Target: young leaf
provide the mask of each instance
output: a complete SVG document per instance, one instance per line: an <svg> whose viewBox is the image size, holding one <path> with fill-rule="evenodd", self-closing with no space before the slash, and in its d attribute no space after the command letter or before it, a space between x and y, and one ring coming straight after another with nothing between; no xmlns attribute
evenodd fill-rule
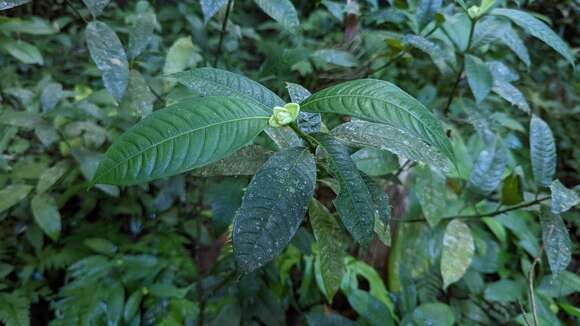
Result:
<svg viewBox="0 0 580 326"><path fill-rule="evenodd" d="M170 176L217 161L233 153L248 143L266 127L269 116L262 108L242 98L207 97L187 100L151 114L118 138L107 151L97 170L93 182L98 183L122 185L130 185Z"/></svg>
<svg viewBox="0 0 580 326"><path fill-rule="evenodd" d="M580 203L580 196L573 190L568 189L558 180L554 180L550 186L552 196L551 201L551 211L555 214L559 214L567 211Z"/></svg>
<svg viewBox="0 0 580 326"><path fill-rule="evenodd" d="M119 104L123 97L128 84L129 76L129 71L127 57L125 51L121 42L113 30L104 23L96 21L89 23L86 29L86 40L91 56L97 67L101 71L104 84L107 90Z"/></svg>
<svg viewBox="0 0 580 326"><path fill-rule="evenodd" d="M507 161L507 153L500 139L497 139L480 153L474 165L469 178L469 188L477 193L483 195L487 195L494 191L499 186Z"/></svg>
<svg viewBox="0 0 580 326"><path fill-rule="evenodd" d="M12 185L6 186L0 191L0 214L18 203L27 197L28 193L32 190L32 186L21 184Z"/></svg>
<svg viewBox="0 0 580 326"><path fill-rule="evenodd" d="M522 184L520 175L514 172L513 172L503 180L501 190L501 200L502 204L507 205L515 205L521 203L524 199L524 195L522 191Z"/></svg>
<svg viewBox="0 0 580 326"><path fill-rule="evenodd" d="M0 41L0 49L9 54L23 63L28 64L37 64L42 65L44 64L44 60L40 52L37 47L21 40L14 40L9 38L5 38Z"/></svg>
<svg viewBox="0 0 580 326"><path fill-rule="evenodd" d="M204 18L204 22L206 25L208 21L226 4L227 0L201 0L200 2L202 11Z"/></svg>
<svg viewBox="0 0 580 326"><path fill-rule="evenodd" d="M27 3L31 1L32 0L3 0L5 1L0 1L0 11L10 9Z"/></svg>
<svg viewBox="0 0 580 326"><path fill-rule="evenodd" d="M441 0L418 0L415 15L416 21L420 31L433 19L435 15L441 8L443 1Z"/></svg>
<svg viewBox="0 0 580 326"><path fill-rule="evenodd" d="M343 224L356 241L362 244L368 244L372 239L374 227L375 213L375 207L369 190L351 158L347 148L338 139L326 134L316 134L315 137L319 141L320 145L327 153L332 171L339 182L340 188L340 192L333 202Z"/></svg>
<svg viewBox="0 0 580 326"><path fill-rule="evenodd" d="M31 207L34 218L37 224L53 241L57 241L60 235L61 229L61 216L54 198L46 194L40 194L33 197L31 201Z"/></svg>
<svg viewBox="0 0 580 326"><path fill-rule="evenodd" d="M506 17L516 24L523 28L526 32L539 39L551 47L560 54L574 67L574 55L565 42L544 23L538 19L527 13L522 11L512 9L500 8L491 11L491 14Z"/></svg>
<svg viewBox="0 0 580 326"><path fill-rule="evenodd" d="M344 259L346 255L346 249L347 237L342 228L333 215L317 200L313 199L309 206L309 216L314 235L320 249L320 265L324 288L324 291L328 301L332 303L332 299L339 288L345 271Z"/></svg>
<svg viewBox="0 0 580 326"><path fill-rule="evenodd" d="M554 138L551 130L547 123L537 116L533 115L530 124L530 142L531 160L534 179L536 183L539 187L548 187L552 182L555 173L556 165L556 148Z"/></svg>
<svg viewBox="0 0 580 326"><path fill-rule="evenodd" d="M543 209L540 215L540 219L542 228L542 237L551 271L554 274L558 274L566 270L571 261L571 252L572 244L566 227L560 215L558 214L552 214L548 209Z"/></svg>
<svg viewBox="0 0 580 326"><path fill-rule="evenodd" d="M100 15L106 7L109 4L110 0L83 0L84 3L88 8L93 16L96 17Z"/></svg>
<svg viewBox="0 0 580 326"><path fill-rule="evenodd" d="M451 145L438 121L432 113L418 101L393 84L384 81L371 79L363 79L344 83L321 90L302 103L301 109L308 112L327 112L348 115L374 122L384 123L403 130L440 150L446 156L453 161L454 157Z"/></svg>
<svg viewBox="0 0 580 326"><path fill-rule="evenodd" d="M414 189L420 204L424 215L431 227L436 226L444 215L447 200L446 196L447 192L446 183L446 178L437 171L427 166L415 168Z"/></svg>
<svg viewBox="0 0 580 326"><path fill-rule="evenodd" d="M470 55L465 55L465 67L468 83L476 100L477 105L484 100L487 96L491 90L493 85L493 80L492 75L488 67L485 62L478 58L474 56Z"/></svg>
<svg viewBox="0 0 580 326"><path fill-rule="evenodd" d="M244 196L243 202L234 220L233 233L233 239L234 253L239 267L244 273L249 273L266 264L282 251L289 243L301 224L314 191L316 176L316 164L313 156L307 149L296 147L283 150L277 153L269 159L253 178Z"/></svg>
<svg viewBox="0 0 580 326"><path fill-rule="evenodd" d="M300 23L298 18L298 14L294 6L290 0L254 0L257 5L268 15L281 24L283 28L284 28L290 32L295 33L299 27Z"/></svg>
<svg viewBox="0 0 580 326"><path fill-rule="evenodd" d="M135 58L141 54L149 44L153 38L153 34L156 22L156 17L153 11L141 14L137 18L135 24L129 31L129 37L128 54L131 59Z"/></svg>
<svg viewBox="0 0 580 326"><path fill-rule="evenodd" d="M377 149L389 151L393 153L412 160L422 162L438 169L446 173L450 172L452 168L452 164L446 156L438 149L429 145L419 138L403 130L389 125L369 122L359 120L346 123L338 126L331 131L334 136L351 145L361 147L372 147Z"/></svg>
<svg viewBox="0 0 580 326"><path fill-rule="evenodd" d="M182 72L189 66L191 61L194 54L194 46L192 42L191 37L183 37L176 40L172 45L168 51L167 55L163 69L163 73L167 75Z"/></svg>
<svg viewBox="0 0 580 326"><path fill-rule="evenodd" d="M445 231L443 239L443 247L441 257L441 272L444 284L444 288L457 281L464 275L470 264L475 250L473 237L470 229L466 224L457 219L455 219L450 222Z"/></svg>

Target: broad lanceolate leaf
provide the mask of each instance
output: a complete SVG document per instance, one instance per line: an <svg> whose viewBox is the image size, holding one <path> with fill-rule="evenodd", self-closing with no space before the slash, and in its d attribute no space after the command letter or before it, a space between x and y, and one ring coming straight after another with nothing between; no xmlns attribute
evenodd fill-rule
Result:
<svg viewBox="0 0 580 326"><path fill-rule="evenodd" d="M518 80L520 77L502 62L496 61L489 61L487 65L493 77L493 86L492 90L511 104L529 114L530 110L529 105L521 91L511 84L511 82Z"/></svg>
<svg viewBox="0 0 580 326"><path fill-rule="evenodd" d="M484 195L490 194L492 192L499 186L507 161L507 153L500 139L496 139L496 141L488 145L489 146L480 153L474 165L469 178L469 188L477 193Z"/></svg>
<svg viewBox="0 0 580 326"><path fill-rule="evenodd" d="M453 161L454 157L451 145L438 121L432 113L418 101L393 84L384 81L371 79L363 79L348 82L327 88L311 96L301 105L301 109L308 112L327 112L348 115L375 122L385 123L404 131L435 147Z"/></svg>
<svg viewBox="0 0 580 326"><path fill-rule="evenodd" d="M309 216L314 235L320 249L320 265L325 295L330 303L332 299L339 288L345 271L344 259L346 255L345 248L346 250L347 237L342 228L333 215L317 200L313 199L309 206Z"/></svg>
<svg viewBox="0 0 580 326"><path fill-rule="evenodd" d="M446 183L446 178L441 173L426 166L422 167L416 168L413 170L416 174L414 180L414 190L422 209L423 213L429 224L429 225L433 227L438 224L441 219L444 215L447 200L446 196L447 192Z"/></svg>
<svg viewBox="0 0 580 326"><path fill-rule="evenodd" d="M10 9L27 3L31 1L32 0L2 0L4 1L0 1L0 11Z"/></svg>
<svg viewBox="0 0 580 326"><path fill-rule="evenodd" d="M113 30L104 23L96 21L89 23L86 29L86 40L91 56L97 67L101 71L104 84L107 90L119 104L120 103L127 87L129 78L129 73L127 57L125 51L121 42Z"/></svg>
<svg viewBox="0 0 580 326"><path fill-rule="evenodd" d="M262 106L266 111L271 112L274 106L283 106L284 102L280 97L262 85L244 76L224 70L209 68L199 68L172 75L171 77L176 78L178 82L202 96L239 96L247 98ZM302 143L299 137L292 131L285 128L269 128L265 131L274 141L279 147L286 147L297 146Z"/></svg>
<svg viewBox="0 0 580 326"><path fill-rule="evenodd" d="M220 160L246 145L266 127L270 115L252 102L241 98L207 97L205 98L195 98L175 104L167 108L153 113L123 134L109 148L99 166L94 178L94 183L125 185L135 184L173 175Z"/></svg>
<svg viewBox="0 0 580 326"><path fill-rule="evenodd" d="M83 0L83 1L90 11L94 17L96 17L100 15L106 7L109 4L110 0Z"/></svg>
<svg viewBox="0 0 580 326"><path fill-rule="evenodd" d="M273 152L265 149L257 145L248 145L235 153L223 159L205 166L201 168L193 170L192 174L196 176L229 176L254 175L273 153Z"/></svg>
<svg viewBox="0 0 580 326"><path fill-rule="evenodd" d="M225 0L201 0L200 3L201 3L201 7L204 17L204 22L206 23L225 5L227 1Z"/></svg>
<svg viewBox="0 0 580 326"><path fill-rule="evenodd" d="M552 198L551 199L551 211L555 214L559 214L567 211L573 207L580 204L580 196L573 190L567 188L558 180L554 180L550 186Z"/></svg>
<svg viewBox="0 0 580 326"><path fill-rule="evenodd" d="M152 40L155 26L156 22L156 18L155 13L151 11L139 15L136 20L135 25L130 29L129 34L129 40L128 53L130 58L135 58L141 54Z"/></svg>
<svg viewBox="0 0 580 326"><path fill-rule="evenodd" d="M574 56L572 52L563 40L544 23L538 19L527 13L522 11L511 9L500 8L492 10L492 14L506 17L516 24L523 28L526 32L539 39L551 47L560 54L574 66Z"/></svg>
<svg viewBox="0 0 580 326"><path fill-rule="evenodd" d="M58 240L61 230L61 217L55 200L49 194L40 194L33 197L31 201L31 207L34 218L37 224L44 232L47 235L54 241Z"/></svg>
<svg viewBox="0 0 580 326"><path fill-rule="evenodd" d="M314 191L316 176L316 164L313 156L306 148L296 147L280 151L267 161L262 168L253 178L244 196L243 202L234 220L233 235L234 254L239 267L243 272L250 272L266 264L282 251L289 243L301 224Z"/></svg>
<svg viewBox="0 0 580 326"><path fill-rule="evenodd" d="M28 64L38 64L43 65L44 61L42 55L36 46L26 42L19 40L14 40L9 38L5 38L0 41L0 50L1 50L9 54L23 63Z"/></svg>
<svg viewBox="0 0 580 326"><path fill-rule="evenodd" d="M385 190L381 185L371 178L363 174L363 178L369 190L375 209L374 231L380 241L386 246L391 246L390 218L390 212L391 208L389 198Z"/></svg>
<svg viewBox="0 0 580 326"><path fill-rule="evenodd" d="M446 229L443 240L443 246L441 260L441 272L444 283L444 288L457 281L464 275L471 262L474 252L474 243L472 234L468 226L464 223L457 219L453 219L449 224Z"/></svg>
<svg viewBox="0 0 580 326"><path fill-rule="evenodd" d="M540 219L542 227L542 234L543 242L550 267L553 273L556 274L563 272L567 267L571 261L571 250L572 244L566 227L561 217L557 214L552 214L548 209L543 209L540 216Z"/></svg>
<svg viewBox="0 0 580 326"><path fill-rule="evenodd" d="M493 85L493 80L492 75L487 65L480 59L474 56L470 55L465 55L465 68L468 81L469 85L476 100L476 103L479 103L484 100L491 90Z"/></svg>
<svg viewBox="0 0 580 326"><path fill-rule="evenodd" d="M291 32L296 32L300 24L297 12L294 6L290 0L254 0L257 5L267 14L283 26L287 30Z"/></svg>
<svg viewBox="0 0 580 326"><path fill-rule="evenodd" d="M423 29L435 16L435 15L440 9L442 5L443 0L420 0L417 2L417 6L415 15L419 29L419 31Z"/></svg>
<svg viewBox="0 0 580 326"><path fill-rule="evenodd" d="M528 67L531 65L531 62L527 48L524 43L515 31L510 27L512 26L507 26L500 31L498 37L502 43L509 47L516 55L519 59L523 61Z"/></svg>
<svg viewBox="0 0 580 326"><path fill-rule="evenodd" d="M3 188L0 192L0 214L13 206L17 204L22 200L26 198L26 197L33 187L28 185L20 184L15 185L10 185Z"/></svg>
<svg viewBox="0 0 580 326"><path fill-rule="evenodd" d="M343 224L357 242L364 244L368 244L372 239L375 217L375 207L369 190L351 158L346 146L337 139L327 134L316 134L315 136L319 142L321 147L326 151L333 172L340 185L340 192L334 201L334 204Z"/></svg>
<svg viewBox="0 0 580 326"><path fill-rule="evenodd" d="M533 115L530 124L530 142L531 160L533 173L536 184L541 187L548 187L552 182L556 167L556 148L554 138L551 130L547 123L537 116Z"/></svg>
<svg viewBox="0 0 580 326"><path fill-rule="evenodd" d="M409 159L422 162L439 169L444 172L449 173L452 168L452 164L446 156L438 149L425 143L422 139L417 137L412 134L398 128L389 125L369 122L359 120L350 122L340 125L332 130L332 134L338 138L354 146L363 147L371 147L383 150L386 150Z"/></svg>

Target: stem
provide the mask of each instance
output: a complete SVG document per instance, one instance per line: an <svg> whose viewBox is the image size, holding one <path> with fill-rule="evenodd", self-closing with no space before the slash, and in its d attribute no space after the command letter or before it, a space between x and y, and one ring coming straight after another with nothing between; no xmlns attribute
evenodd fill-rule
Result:
<svg viewBox="0 0 580 326"><path fill-rule="evenodd" d="M293 123L289 124L289 127L301 138L307 143L312 153L316 153L315 152L318 142L313 137L303 132L294 121Z"/></svg>
<svg viewBox="0 0 580 326"><path fill-rule="evenodd" d="M218 62L220 58L225 34L229 17L232 3L232 0L228 0L225 16L222 25L222 30L220 36L218 47L216 55L214 62L214 66L217 67Z"/></svg>
<svg viewBox="0 0 580 326"><path fill-rule="evenodd" d="M89 22L85 17L81 15L79 11L68 1L70 0L65 0L66 5L79 17L86 23L84 24L88 24Z"/></svg>

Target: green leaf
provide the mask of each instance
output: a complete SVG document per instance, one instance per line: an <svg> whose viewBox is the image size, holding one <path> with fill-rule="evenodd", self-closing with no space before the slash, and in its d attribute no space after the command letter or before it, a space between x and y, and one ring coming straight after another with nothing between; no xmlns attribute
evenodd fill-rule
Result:
<svg viewBox="0 0 580 326"><path fill-rule="evenodd" d="M479 8L479 14L480 16L484 14L495 5L496 1L497 0L482 0L480 5Z"/></svg>
<svg viewBox="0 0 580 326"><path fill-rule="evenodd" d="M321 274L323 280L324 292L329 303L332 299L339 288L345 271L344 259L346 255L346 246L348 238L341 226L336 220L321 203L314 198L309 205L309 216L314 235L320 249L319 253Z"/></svg>
<svg viewBox="0 0 580 326"><path fill-rule="evenodd" d="M423 166L414 168L415 177L414 180L414 185L415 193L420 204L424 215L431 227L436 226L444 215L447 203L447 196L446 178L438 171L434 170L427 166Z"/></svg>
<svg viewBox="0 0 580 326"><path fill-rule="evenodd" d="M511 9L499 8L491 11L491 14L506 17L522 28L528 33L544 42L564 57L574 68L575 64L574 55L565 42L544 23L538 19L527 13L522 11Z"/></svg>
<svg viewBox="0 0 580 326"><path fill-rule="evenodd" d="M134 291L128 298L126 303L125 304L123 314L123 320L127 323L129 323L137 313L140 307L143 296L143 292L142 289L137 289L139 290Z"/></svg>
<svg viewBox="0 0 580 326"><path fill-rule="evenodd" d="M449 306L445 304L441 303L427 303L421 305L413 311L412 318L414 322L413 325L420 326L429 326L433 325L440 326L452 326L455 322L455 318L453 312Z"/></svg>
<svg viewBox="0 0 580 326"><path fill-rule="evenodd" d="M470 229L466 224L457 219L453 219L447 226L443 239L443 246L441 260L441 272L445 288L461 279L467 270L471 262L475 249L473 237Z"/></svg>
<svg viewBox="0 0 580 326"><path fill-rule="evenodd" d="M529 114L530 110L529 105L522 92L512 85L511 82L516 81L520 77L503 63L498 61L491 61L486 63L493 76L493 92L499 95L511 104Z"/></svg>
<svg viewBox="0 0 580 326"><path fill-rule="evenodd" d="M384 123L402 130L437 148L453 161L454 157L451 145L438 121L432 113L418 101L393 84L384 81L371 79L363 79L344 83L321 90L310 97L301 105L301 109L308 112L333 113L348 115L374 122Z"/></svg>
<svg viewBox="0 0 580 326"><path fill-rule="evenodd" d="M363 174L363 178L369 190L375 208L374 231L381 242L386 246L391 246L390 214L391 207L390 205L390 201L385 189L377 182L371 178Z"/></svg>
<svg viewBox="0 0 580 326"><path fill-rule="evenodd" d="M346 293L349 304L359 314L360 318L369 322L369 325L379 325L388 326L395 325L393 318L386 304L385 304L367 292L359 289L351 289Z"/></svg>
<svg viewBox="0 0 580 326"><path fill-rule="evenodd" d="M552 274L548 274L544 276L540 282L539 286L537 288L537 292L548 297L552 297L554 298L566 296L576 292L576 293L580 292L580 276L574 273L568 271L564 271L556 275Z"/></svg>
<svg viewBox="0 0 580 326"><path fill-rule="evenodd" d="M118 138L107 151L97 170L93 182L109 184L130 185L170 176L220 160L233 153L250 142L266 127L269 116L262 108L247 100L240 98L207 97L205 98L196 98L181 102L151 114Z"/></svg>
<svg viewBox="0 0 580 326"><path fill-rule="evenodd" d="M118 247L112 242L106 239L102 238L88 238L83 240L84 245L98 253L105 255L110 256L114 254L118 251ZM98 269L94 268L92 269L98 271ZM95 257L103 257L101 256L92 256Z"/></svg>
<svg viewBox="0 0 580 326"><path fill-rule="evenodd" d="M37 224L53 241L57 241L60 235L61 229L61 216L59 212L58 207L54 198L46 194L40 194L33 197L31 201L31 207L34 218Z"/></svg>
<svg viewBox="0 0 580 326"><path fill-rule="evenodd" d="M438 149L429 145L419 138L397 127L393 127L389 125L369 122L359 120L350 122L340 125L331 131L334 136L351 145L361 147L372 147L377 149L389 151L393 153L415 161L419 161L439 169L448 174L452 169L452 165L448 158Z"/></svg>
<svg viewBox="0 0 580 326"><path fill-rule="evenodd" d="M379 176L391 173L397 170L399 166L397 157L390 153L385 151L372 148L363 148L350 156L359 170L370 176Z"/></svg>
<svg viewBox="0 0 580 326"><path fill-rule="evenodd" d="M528 51L526 46L517 33L513 30L511 26L503 27L498 36L501 42L507 46L515 53L517 57L521 60L529 67L531 64L531 62Z"/></svg>
<svg viewBox="0 0 580 326"><path fill-rule="evenodd" d="M370 192L363 179L351 158L346 146L337 139L327 134L315 134L316 139L327 154L331 169L340 186L340 192L333 202L343 224L356 241L364 245L369 244L372 238L374 228L375 210Z"/></svg>
<svg viewBox="0 0 580 326"><path fill-rule="evenodd" d="M166 75L177 73L184 71L185 69L201 60L201 58L194 57L194 46L191 37L183 37L176 40L171 46L168 51L163 69L163 73Z"/></svg>
<svg viewBox="0 0 580 326"><path fill-rule="evenodd" d="M102 14L103 10L106 8L110 1L111 0L83 0L84 3L88 8L93 16L96 17Z"/></svg>
<svg viewBox="0 0 580 326"><path fill-rule="evenodd" d="M572 244L566 227L560 215L552 213L546 209L543 209L540 215L540 219L542 228L542 236L543 242L550 267L553 274L558 274L566 270L572 259L571 254Z"/></svg>
<svg viewBox="0 0 580 326"><path fill-rule="evenodd" d="M59 31L57 27L53 26L50 22L44 19L37 17L33 17L24 19L8 17L0 17L0 30L7 33L13 32L15 33L37 35L50 35L55 34Z"/></svg>
<svg viewBox="0 0 580 326"><path fill-rule="evenodd" d="M204 23L206 23L226 4L226 0L201 0L200 2L202 11L204 18Z"/></svg>
<svg viewBox="0 0 580 326"><path fill-rule="evenodd" d="M9 54L23 63L28 64L36 64L43 65L44 61L42 55L36 46L28 43L21 40L14 40L9 38L5 38L2 40L0 40L0 49Z"/></svg>
<svg viewBox="0 0 580 326"><path fill-rule="evenodd" d="M430 56L432 60L443 75L446 75L452 72L452 68L456 63L456 59L453 50L449 47L445 47L434 40L427 39L422 36L410 34L404 36L402 39L403 42L412 46L424 52Z"/></svg>
<svg viewBox="0 0 580 326"><path fill-rule="evenodd" d="M27 197L28 193L32 190L32 186L21 184L12 185L6 186L0 191L0 214L18 203Z"/></svg>
<svg viewBox="0 0 580 326"><path fill-rule="evenodd" d="M321 49L316 51L312 55L312 57L318 59L327 64L343 67L349 68L357 66L358 64L356 57L351 53L347 51L336 49Z"/></svg>
<svg viewBox="0 0 580 326"><path fill-rule="evenodd" d="M64 160L65 161L60 161L50 168L44 171L40 176L38 182L36 186L36 191L39 195L45 192L58 182L66 173L70 171L71 166L70 161Z"/></svg>
<svg viewBox="0 0 580 326"><path fill-rule="evenodd" d="M86 32L86 40L92 59L95 63L102 74L102 78L106 89L118 103L120 103L126 90L129 78L129 71L127 57L125 51L121 42L114 31L104 23L97 21L93 21L87 25Z"/></svg>
<svg viewBox="0 0 580 326"><path fill-rule="evenodd" d="M287 246L302 222L308 206L314 192L316 177L316 164L313 156L306 148L288 148L277 153L269 159L253 178L245 193L241 208L239 209L234 221L233 234L234 253L239 267L245 273L251 272L267 263L280 253Z"/></svg>
<svg viewBox="0 0 580 326"><path fill-rule="evenodd" d="M494 191L500 184L503 173L507 163L507 152L500 139L496 139L493 143L489 144L479 155L472 169L469 179L469 188L477 193L483 195L487 195Z"/></svg>
<svg viewBox="0 0 580 326"><path fill-rule="evenodd" d="M143 118L153 112L153 106L156 99L143 75L136 70L132 69L130 72L126 94L121 105L121 106L139 114L139 116Z"/></svg>
<svg viewBox="0 0 580 326"><path fill-rule="evenodd" d="M7 326L26 326L30 325L30 301L26 294L22 291L18 290L11 293L1 292L0 295L0 320ZM0 2L1 5L4 2Z"/></svg>
<svg viewBox="0 0 580 326"><path fill-rule="evenodd" d="M32 0L4 0L0 2L0 11L10 9L27 3L31 1Z"/></svg>
<svg viewBox="0 0 580 326"><path fill-rule="evenodd" d="M312 95L311 92L302 86L298 84L287 82L286 85L287 90L291 100L291 102L300 104L301 103L305 100Z"/></svg>
<svg viewBox="0 0 580 326"><path fill-rule="evenodd" d="M446 20L442 27L445 33L455 46L459 52L466 52L469 42L469 34L468 32L471 28L471 20L467 14L460 12L451 17L446 17Z"/></svg>
<svg viewBox="0 0 580 326"><path fill-rule="evenodd" d="M476 100L477 105L484 100L490 92L492 88L493 84L493 80L492 75L486 63L477 57L470 55L465 55L465 67L468 83Z"/></svg>
<svg viewBox="0 0 580 326"><path fill-rule="evenodd" d="M135 25L130 28L129 33L129 38L128 53L130 58L135 58L139 56L146 48L153 39L153 33L155 28L156 22L156 17L154 12L150 11L139 15L136 20Z"/></svg>
<svg viewBox="0 0 580 326"><path fill-rule="evenodd" d="M294 33L298 30L300 23L298 18L298 14L294 6L290 0L254 0L255 3L268 15L279 23L284 28L290 32Z"/></svg>
<svg viewBox="0 0 580 326"><path fill-rule="evenodd" d="M484 296L487 301L506 303L520 301L522 298L522 293L523 287L515 281L507 279L503 279L493 283L488 283L488 284L484 292Z"/></svg>
<svg viewBox="0 0 580 326"><path fill-rule="evenodd" d="M580 203L580 196L573 190L567 188L558 180L554 180L550 186L552 198L551 199L551 211L555 214L559 214L567 211Z"/></svg>
<svg viewBox="0 0 580 326"><path fill-rule="evenodd" d="M273 153L272 151L266 150L260 146L256 145L248 145L235 153L223 159L210 164L198 169L192 170L192 175L205 177L214 176L229 176L254 175Z"/></svg>
<svg viewBox="0 0 580 326"><path fill-rule="evenodd" d="M530 146L532 169L535 182L538 187L549 187L552 182L555 173L556 165L556 147L554 137L550 128L547 123L537 116L533 115L530 124Z"/></svg>
<svg viewBox="0 0 580 326"><path fill-rule="evenodd" d="M415 17L420 31L434 18L436 13L440 10L443 2L442 0L417 0L417 5L415 13Z"/></svg>
<svg viewBox="0 0 580 326"><path fill-rule="evenodd" d="M41 99L42 108L44 113L52 111L57 105L64 95L62 85L59 83L51 83L44 87L42 92Z"/></svg>
<svg viewBox="0 0 580 326"><path fill-rule="evenodd" d="M521 176L514 172L513 172L503 180L501 190L501 203L505 205L515 205L521 203L524 199L524 195L522 191L522 185Z"/></svg>

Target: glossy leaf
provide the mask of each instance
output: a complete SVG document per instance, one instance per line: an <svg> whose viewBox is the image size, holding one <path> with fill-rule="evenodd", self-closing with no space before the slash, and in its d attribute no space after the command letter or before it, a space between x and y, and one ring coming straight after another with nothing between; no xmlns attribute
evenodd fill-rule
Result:
<svg viewBox="0 0 580 326"><path fill-rule="evenodd" d="M556 165L556 147L553 135L551 130L547 123L537 116L533 115L530 124L530 142L531 160L534 179L536 183L539 187L549 187L552 182L555 173Z"/></svg>
<svg viewBox="0 0 580 326"><path fill-rule="evenodd" d="M432 113L418 101L393 84L384 81L371 79L363 79L343 83L320 91L310 97L301 105L301 109L308 112L333 113L348 115L374 122L384 123L407 132L439 150L452 161L454 157L451 145L438 121Z"/></svg>
<svg viewBox="0 0 580 326"><path fill-rule="evenodd" d="M28 185L20 184L12 185L3 187L0 191L0 213L2 213L13 206L17 204L21 201L26 198L29 193L32 189L32 187Z"/></svg>
<svg viewBox="0 0 580 326"><path fill-rule="evenodd" d="M130 58L135 58L139 56L146 48L152 40L156 22L156 15L152 12L145 12L147 13L140 14L135 21L135 25L130 28L129 33L128 53Z"/></svg>
<svg viewBox="0 0 580 326"><path fill-rule="evenodd" d="M244 196L243 202L234 220L233 235L234 252L239 268L246 273L251 272L267 263L280 253L288 244L298 229L303 220L309 203L313 195L316 178L316 167L314 157L307 149L298 147L283 150L277 153L269 159L253 178Z"/></svg>
<svg viewBox="0 0 580 326"><path fill-rule="evenodd" d="M465 55L465 69L469 85L477 103L479 103L483 101L491 91L493 84L493 80L492 75L487 65L480 59L474 56L470 55Z"/></svg>
<svg viewBox="0 0 580 326"><path fill-rule="evenodd" d="M497 94L506 100L511 104L516 106L518 108L527 113L531 112L530 111L529 105L524 96L523 93L511 84L507 82L503 81L494 81L494 85L492 90Z"/></svg>
<svg viewBox="0 0 580 326"><path fill-rule="evenodd" d="M517 25L524 29L528 33L544 42L564 57L574 67L574 55L565 42L544 23L542 21L527 13L519 10L500 8L491 11L491 14L496 15L503 16L508 18Z"/></svg>
<svg viewBox="0 0 580 326"><path fill-rule="evenodd" d="M560 215L552 213L546 209L543 209L540 215L540 219L542 228L542 238L550 268L553 274L557 274L566 270L572 259L572 243L566 227Z"/></svg>
<svg viewBox="0 0 580 326"><path fill-rule="evenodd" d="M559 214L567 211L576 205L580 204L580 196L573 190L567 188L558 180L554 180L550 186L552 198L551 199L551 211L555 214Z"/></svg>
<svg viewBox="0 0 580 326"><path fill-rule="evenodd" d="M461 279L470 265L475 249L473 237L470 229L466 224L457 219L453 219L447 226L443 239L443 247L441 257L441 272L445 288Z"/></svg>
<svg viewBox="0 0 580 326"><path fill-rule="evenodd" d="M204 23L206 23L225 5L227 1L225 0L201 0L200 3L204 18Z"/></svg>
<svg viewBox="0 0 580 326"><path fill-rule="evenodd" d="M109 4L110 0L83 0L84 3L88 8L93 16L96 17L100 15L107 6Z"/></svg>
<svg viewBox="0 0 580 326"><path fill-rule="evenodd" d="M121 42L113 30L103 22L93 21L87 25L86 32L86 40L91 56L97 67L101 71L104 84L107 90L119 104L123 97L128 84L129 76L129 71L127 57L125 51Z"/></svg>
<svg viewBox="0 0 580 326"><path fill-rule="evenodd" d="M220 160L246 145L266 127L269 115L253 103L241 98L207 97L193 99L175 104L167 108L153 113L119 137L107 151L104 158L101 162L94 178L94 183L128 185L145 182L173 175Z"/></svg>
<svg viewBox="0 0 580 326"><path fill-rule="evenodd" d="M33 197L31 201L31 207L34 218L37 224L44 232L47 235L54 241L58 240L61 230L61 217L56 202L50 195L44 194L40 194Z"/></svg>
<svg viewBox="0 0 580 326"><path fill-rule="evenodd" d="M310 113L301 111L296 121L299 128L306 133L320 132L322 127L322 119L321 114L317 113ZM296 103L300 104L305 100L312 95L307 89L302 86L298 84L290 83L285 83L292 103Z"/></svg>
<svg viewBox="0 0 580 326"><path fill-rule="evenodd" d="M446 178L439 172L427 166L414 168L415 176L413 185L415 193L423 211L423 214L431 227L436 226L445 214L445 209L447 205L447 197Z"/></svg>
<svg viewBox="0 0 580 326"><path fill-rule="evenodd" d="M0 49L9 54L23 63L28 64L37 64L42 65L44 64L44 60L42 55L36 46L21 40L14 40L9 38L5 38L0 41Z"/></svg>
<svg viewBox="0 0 580 326"><path fill-rule="evenodd" d="M0 11L10 9L27 3L31 1L32 0L2 0L4 1L0 1Z"/></svg>
<svg viewBox="0 0 580 326"><path fill-rule="evenodd" d="M298 14L294 6L290 0L254 0L255 3L268 15L282 25L282 27L289 31L293 33L296 32L299 27L300 23L298 18Z"/></svg>
<svg viewBox="0 0 580 326"><path fill-rule="evenodd" d="M507 161L507 155L506 150L500 140L496 138L496 141L491 144L480 153L472 169L469 179L469 188L477 193L483 195L487 195L494 191L499 185L505 169Z"/></svg>
<svg viewBox="0 0 580 326"><path fill-rule="evenodd" d="M333 202L343 224L356 241L365 245L369 243L372 239L375 217L375 207L369 190L351 158L347 148L338 139L326 134L316 134L315 136L318 141L327 154L331 169L340 186L340 192Z"/></svg>
<svg viewBox="0 0 580 326"><path fill-rule="evenodd" d="M331 131L334 136L351 145L361 147L371 147L382 150L385 150L412 160L422 162L448 173L452 170L452 164L449 160L441 151L434 147L429 145L419 138L397 127L393 127L389 125L362 121L353 121L340 125Z"/></svg>
<svg viewBox="0 0 580 326"><path fill-rule="evenodd" d="M339 289L345 270L344 259L346 255L346 251L347 236L340 225L332 214L318 201L313 199L309 206L309 216L314 235L319 246L320 266L324 287L324 292L328 301L331 302L335 294Z"/></svg>

